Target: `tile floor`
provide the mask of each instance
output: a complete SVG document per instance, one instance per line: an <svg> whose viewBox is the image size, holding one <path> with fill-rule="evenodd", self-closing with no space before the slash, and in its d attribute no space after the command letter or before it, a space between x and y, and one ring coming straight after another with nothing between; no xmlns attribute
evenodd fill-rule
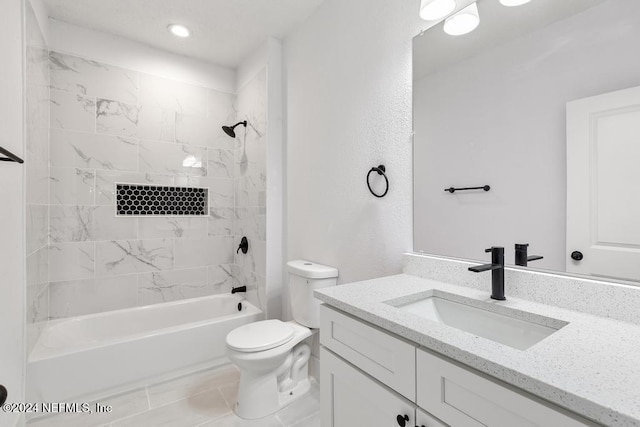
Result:
<svg viewBox="0 0 640 427"><path fill-rule="evenodd" d="M311 392L269 418L256 421L248 421L238 418L231 409L235 402L239 378L239 371L232 365L225 366L197 373L169 381L154 384L123 394L99 400L101 405L111 405L113 409L111 413L73 414L62 414L51 417L36 419L29 422L28 427L122 427L126 426L145 427L165 426L170 427L320 427L319 406L319 386L314 380Z"/></svg>

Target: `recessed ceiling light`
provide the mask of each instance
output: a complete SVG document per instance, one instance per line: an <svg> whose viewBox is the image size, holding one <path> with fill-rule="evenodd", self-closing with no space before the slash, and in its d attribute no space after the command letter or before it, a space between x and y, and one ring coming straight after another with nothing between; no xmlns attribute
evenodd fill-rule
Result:
<svg viewBox="0 0 640 427"><path fill-rule="evenodd" d="M444 29L445 33L455 36L466 34L476 29L480 21L477 5L475 2L450 17L446 19L444 25Z"/></svg>
<svg viewBox="0 0 640 427"><path fill-rule="evenodd" d="M441 19L448 15L455 10L456 6L455 0L421 0L420 10L419 14L421 18L428 21L437 20Z"/></svg>
<svg viewBox="0 0 640 427"><path fill-rule="evenodd" d="M532 0L499 0L502 5L510 7L513 6L519 6L530 2Z"/></svg>
<svg viewBox="0 0 640 427"><path fill-rule="evenodd" d="M176 24L172 24L167 27L170 32L175 36L185 38L190 36L190 32L189 29L182 25Z"/></svg>

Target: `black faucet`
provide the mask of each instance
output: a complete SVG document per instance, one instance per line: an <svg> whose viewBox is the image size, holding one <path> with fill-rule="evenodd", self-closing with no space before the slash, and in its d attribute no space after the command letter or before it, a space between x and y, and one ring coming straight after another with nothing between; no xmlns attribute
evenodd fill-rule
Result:
<svg viewBox="0 0 640 427"><path fill-rule="evenodd" d="M242 286L238 287L232 287L232 289L231 293L234 294L240 292L245 292L247 291L247 287L245 286Z"/></svg>
<svg viewBox="0 0 640 427"><path fill-rule="evenodd" d="M529 244L515 244L515 264L519 266L527 266L528 262L543 259L543 256L528 256L527 251L528 253L528 249Z"/></svg>
<svg viewBox="0 0 640 427"><path fill-rule="evenodd" d="M490 249L486 249L485 252L487 253L491 252L492 256L492 263L477 266L469 268L469 271L476 272L492 271L492 291L491 298L497 300L505 300L504 291L504 247L491 247Z"/></svg>

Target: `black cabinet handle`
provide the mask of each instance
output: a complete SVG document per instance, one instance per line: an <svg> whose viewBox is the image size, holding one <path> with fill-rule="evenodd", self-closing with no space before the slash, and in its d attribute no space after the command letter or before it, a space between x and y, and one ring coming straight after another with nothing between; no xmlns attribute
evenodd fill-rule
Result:
<svg viewBox="0 0 640 427"><path fill-rule="evenodd" d="M405 427L407 421L408 422L409 420L409 416L407 415L398 415L396 419L399 426L401 427Z"/></svg>
<svg viewBox="0 0 640 427"><path fill-rule="evenodd" d="M580 261L584 258L583 254L579 251L575 251L571 253L571 258L576 261Z"/></svg>
<svg viewBox="0 0 640 427"><path fill-rule="evenodd" d="M8 396L8 392L6 388L2 385L0 385L0 406L2 406L6 401Z"/></svg>

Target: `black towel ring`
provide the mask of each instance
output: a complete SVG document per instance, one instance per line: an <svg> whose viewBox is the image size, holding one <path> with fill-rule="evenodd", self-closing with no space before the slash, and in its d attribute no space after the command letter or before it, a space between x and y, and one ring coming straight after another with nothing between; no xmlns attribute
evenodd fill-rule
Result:
<svg viewBox="0 0 640 427"><path fill-rule="evenodd" d="M369 190L375 197L380 198L384 197L388 192L389 188L389 181L385 173L386 169L384 165L379 165L378 167L374 167L368 172L367 177L367 185ZM383 194L379 195L375 193L371 187L369 182L370 176L372 172L376 172L384 177L386 184L386 188Z"/></svg>

